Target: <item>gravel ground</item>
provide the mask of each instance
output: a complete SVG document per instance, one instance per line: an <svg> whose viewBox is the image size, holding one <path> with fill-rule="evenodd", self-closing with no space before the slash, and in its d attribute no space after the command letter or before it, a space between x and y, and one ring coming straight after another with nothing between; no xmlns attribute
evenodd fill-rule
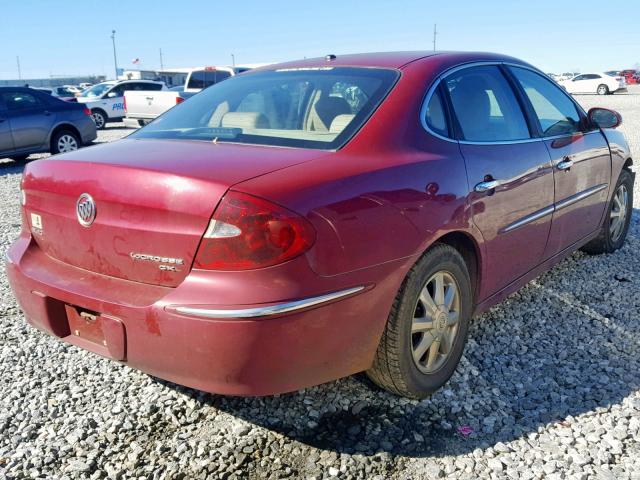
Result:
<svg viewBox="0 0 640 480"><path fill-rule="evenodd" d="M626 247L612 255L590 257L578 252L475 321L460 368L446 387L421 403L399 398L376 389L362 374L292 394L260 399L231 398L206 394L163 382L55 340L27 326L8 287L4 272L0 273L0 478L331 478L453 478L640 479L640 257L640 201L639 180L630 235ZM4 206L0 221L0 254L19 232L18 189L21 167L6 159L0 163L0 200ZM618 109L626 119L623 128L633 147L637 164L640 159L640 88L632 88L629 95L577 97L587 107L602 105ZM117 124L99 134L99 141L112 141L129 132Z"/></svg>

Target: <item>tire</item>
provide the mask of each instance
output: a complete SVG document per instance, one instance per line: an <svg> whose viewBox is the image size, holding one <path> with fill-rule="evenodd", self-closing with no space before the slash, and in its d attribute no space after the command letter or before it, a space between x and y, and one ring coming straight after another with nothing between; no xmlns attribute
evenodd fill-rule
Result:
<svg viewBox="0 0 640 480"><path fill-rule="evenodd" d="M94 121L96 125L96 129L101 130L105 128L107 122L107 118L105 113L101 110L95 109L96 110L92 110L92 112L91 116Z"/></svg>
<svg viewBox="0 0 640 480"><path fill-rule="evenodd" d="M602 95L607 95L610 93L609 90L608 86L604 84L600 84L597 89L597 94Z"/></svg>
<svg viewBox="0 0 640 480"><path fill-rule="evenodd" d="M418 399L427 397L446 383L454 372L460 360L467 337L473 305L473 297L468 269L460 253L452 247L444 244L436 244L414 265L407 275L395 299L371 369L366 374L379 386L398 395ZM440 275L446 288L440 297L434 293ZM437 310L428 307L427 296L440 305ZM450 299L451 309L443 305ZM457 323L452 323L457 311ZM450 295L452 285L457 289ZM426 345L427 351L422 352Z"/></svg>
<svg viewBox="0 0 640 480"><path fill-rule="evenodd" d="M633 202L633 194L634 174L627 169L623 169L620 174L611 199L607 207L606 215L600 232L597 237L582 247L583 251L590 254L596 254L611 253L622 247L625 241L629 227L632 214Z"/></svg>
<svg viewBox="0 0 640 480"><path fill-rule="evenodd" d="M51 146L51 154L65 153L77 150L81 147L81 142L79 136L73 132L69 130L61 130L54 135L52 139Z"/></svg>

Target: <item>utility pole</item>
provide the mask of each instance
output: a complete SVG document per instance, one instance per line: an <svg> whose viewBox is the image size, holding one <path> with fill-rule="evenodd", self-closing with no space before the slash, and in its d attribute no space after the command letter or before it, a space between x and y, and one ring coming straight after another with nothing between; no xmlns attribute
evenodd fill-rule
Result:
<svg viewBox="0 0 640 480"><path fill-rule="evenodd" d="M232 66L235 66L235 57L233 53L231 54L232 62Z"/></svg>
<svg viewBox="0 0 640 480"><path fill-rule="evenodd" d="M17 65L18 75L18 79L21 80L22 78L21 73L21 69L19 56L16 56Z"/></svg>
<svg viewBox="0 0 640 480"><path fill-rule="evenodd" d="M118 70L117 61L116 50L115 37L116 31L112 29L112 34L111 36L113 47L114 62L115 70L115 80L119 79L118 78Z"/></svg>
<svg viewBox="0 0 640 480"><path fill-rule="evenodd" d="M164 70L163 61L163 57L162 50L160 47L159 51L160 55L160 69L163 70Z"/></svg>
<svg viewBox="0 0 640 480"><path fill-rule="evenodd" d="M436 51L436 42L437 30L437 26L438 25L434 24L433 35L433 50Z"/></svg>

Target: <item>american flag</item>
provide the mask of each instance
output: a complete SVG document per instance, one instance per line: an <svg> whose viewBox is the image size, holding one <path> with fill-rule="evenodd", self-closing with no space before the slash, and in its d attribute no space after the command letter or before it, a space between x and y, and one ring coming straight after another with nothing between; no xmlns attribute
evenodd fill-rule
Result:
<svg viewBox="0 0 640 480"><path fill-rule="evenodd" d="M132 60L133 65L134 64L138 64L140 63L140 59L138 58L136 58Z"/></svg>

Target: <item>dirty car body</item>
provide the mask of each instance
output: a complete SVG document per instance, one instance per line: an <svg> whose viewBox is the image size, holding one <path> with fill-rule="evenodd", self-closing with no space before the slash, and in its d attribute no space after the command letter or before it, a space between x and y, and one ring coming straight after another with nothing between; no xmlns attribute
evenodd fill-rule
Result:
<svg viewBox="0 0 640 480"><path fill-rule="evenodd" d="M481 313L599 234L617 177L631 158L621 133L590 126L579 106L577 125L540 124L525 91L544 74L520 60L494 54L402 52L312 59L267 67L227 80L184 102L125 140L28 164L23 177L23 229L6 257L9 280L29 323L67 342L170 381L211 392L239 395L268 395L307 387L370 369L391 309L408 272L432 245L447 244L458 250L467 264L473 288L473 313ZM485 108L492 112L487 124L474 131L481 119L457 119L452 110L465 102L475 112ZM483 81L497 93L480 106L464 91ZM259 228L266 236L245 237L245 229ZM556 168L562 161L572 161L570 171ZM466 129L468 139L460 140L457 130ZM491 123L502 114L507 123ZM494 181L484 190L476 186Z"/></svg>

